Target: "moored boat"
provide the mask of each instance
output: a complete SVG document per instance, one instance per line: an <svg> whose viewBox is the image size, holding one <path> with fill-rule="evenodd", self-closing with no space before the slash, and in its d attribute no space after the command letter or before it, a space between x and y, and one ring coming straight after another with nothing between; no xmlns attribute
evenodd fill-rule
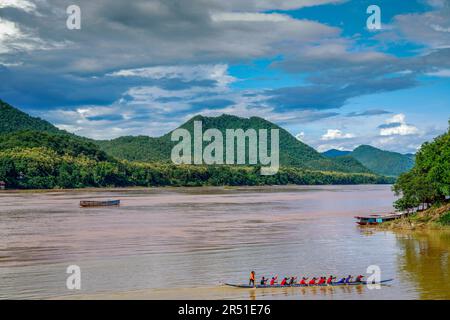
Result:
<svg viewBox="0 0 450 320"><path fill-rule="evenodd" d="M390 214L381 215L377 214L374 214L366 216L354 216L357 220L356 224L363 225L374 225L381 224L381 223L393 220L398 219L406 215L406 213L401 213L395 214L397 213L392 213Z"/></svg>
<svg viewBox="0 0 450 320"><path fill-rule="evenodd" d="M120 200L106 200L102 201L80 201L80 207L97 207L112 206L116 206L120 205Z"/></svg>

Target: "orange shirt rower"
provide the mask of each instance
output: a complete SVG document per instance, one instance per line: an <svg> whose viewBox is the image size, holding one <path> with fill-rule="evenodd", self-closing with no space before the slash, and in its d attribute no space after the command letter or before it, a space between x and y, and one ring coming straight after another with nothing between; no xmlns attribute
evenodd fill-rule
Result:
<svg viewBox="0 0 450 320"><path fill-rule="evenodd" d="M255 283L255 271L251 271L249 281L249 285L253 285L254 287Z"/></svg>

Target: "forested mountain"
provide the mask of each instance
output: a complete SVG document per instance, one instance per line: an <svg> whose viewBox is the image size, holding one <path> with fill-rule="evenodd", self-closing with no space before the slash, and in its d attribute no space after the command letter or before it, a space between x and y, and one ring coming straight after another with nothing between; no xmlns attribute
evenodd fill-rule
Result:
<svg viewBox="0 0 450 320"><path fill-rule="evenodd" d="M410 154L406 155L394 152L381 150L371 146L365 145L361 145L354 150L350 155L372 171L381 175L396 176L408 171L414 166L414 155Z"/></svg>
<svg viewBox="0 0 450 320"><path fill-rule="evenodd" d="M0 134L8 133L26 130L30 130L50 132L54 133L63 132L48 122L39 118L33 117L23 112L0 100Z"/></svg>
<svg viewBox="0 0 450 320"><path fill-rule="evenodd" d="M409 170L413 167L415 159L415 155L411 154L402 154L394 152L386 151L367 145L362 145L351 151L343 151L332 149L321 154L338 162L342 158L346 158L351 157L360 162L364 166L373 172L378 174L395 177L400 175L400 174Z"/></svg>
<svg viewBox="0 0 450 320"><path fill-rule="evenodd" d="M113 160L113 157L108 155L103 151L98 148L98 146L86 139L70 134L58 134L42 131L21 131L17 132L5 134L0 134L0 150L31 148L44 148L54 150L58 155L83 156L93 160L100 161Z"/></svg>
<svg viewBox="0 0 450 320"><path fill-rule="evenodd" d="M370 171L358 162L353 159L329 159L323 156L314 149L298 140L288 132L282 128L264 119L257 117L245 118L229 115L222 115L218 117L206 117L198 115L194 117L179 127L189 131L193 138L194 126L194 121L202 121L203 131L214 128L220 130L225 138L225 129L254 129L258 132L259 129L267 129L270 137L270 129L279 129L280 139L279 147L280 155L280 164L284 166L293 166L307 169L346 172L350 172L369 173ZM154 138L142 136L134 137L122 137L108 141L96 141L102 150L118 158L133 161L156 162L169 162L172 148L177 142L171 142L171 131L167 134L158 138ZM270 149L270 138L268 143Z"/></svg>
<svg viewBox="0 0 450 320"><path fill-rule="evenodd" d="M259 166L208 165L175 165L170 162L171 147L175 144L170 140L171 132L159 138L144 137L124 137L109 141L96 141L74 135L58 129L46 121L32 117L2 102L0 110L1 125L0 130L0 181L5 181L8 188L64 188L134 186L163 186L167 185L184 186L217 185L309 184L342 184L391 183L392 179L371 173L353 158L342 157L335 160L327 159L310 147L298 141L285 130L261 118L252 118L248 119L224 115L220 117L210 118L198 116L185 123L182 127L192 132L193 122L201 119L205 130L212 127L224 130L228 128L280 129L280 157L283 165L277 174L270 176L260 176Z"/></svg>
<svg viewBox="0 0 450 320"><path fill-rule="evenodd" d="M329 158L334 158L342 156L346 156L350 154L352 152L350 151L343 151L335 149L330 149L330 150L323 152L322 155Z"/></svg>

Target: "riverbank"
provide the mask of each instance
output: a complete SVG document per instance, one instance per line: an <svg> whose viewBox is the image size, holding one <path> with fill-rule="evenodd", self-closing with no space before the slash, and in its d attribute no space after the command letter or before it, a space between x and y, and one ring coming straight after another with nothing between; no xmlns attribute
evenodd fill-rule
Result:
<svg viewBox="0 0 450 320"><path fill-rule="evenodd" d="M432 229L446 229L450 230L450 203L447 203L438 207L433 207L429 209L422 211L417 212L406 217L391 221L380 224L375 227L386 230L409 230Z"/></svg>

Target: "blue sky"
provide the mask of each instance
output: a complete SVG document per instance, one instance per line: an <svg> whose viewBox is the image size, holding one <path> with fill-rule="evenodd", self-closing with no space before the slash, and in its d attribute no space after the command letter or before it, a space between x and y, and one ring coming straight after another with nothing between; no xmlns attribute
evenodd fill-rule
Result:
<svg viewBox="0 0 450 320"><path fill-rule="evenodd" d="M20 0L6 0L0 3L0 98L25 111L48 120L59 127L80 135L101 139L109 139L124 135L162 135L197 114L215 116L225 113L246 117L260 116L283 126L299 139L322 151L332 148L349 150L361 144L370 144L383 149L404 152L415 152L420 144L447 130L450 113L450 0L249 0L245 1L193 0L159 0L126 2L107 0L92 1ZM69 30L66 26L66 7L76 3L82 10L81 30ZM381 8L381 30L366 29L367 7L374 4Z"/></svg>

